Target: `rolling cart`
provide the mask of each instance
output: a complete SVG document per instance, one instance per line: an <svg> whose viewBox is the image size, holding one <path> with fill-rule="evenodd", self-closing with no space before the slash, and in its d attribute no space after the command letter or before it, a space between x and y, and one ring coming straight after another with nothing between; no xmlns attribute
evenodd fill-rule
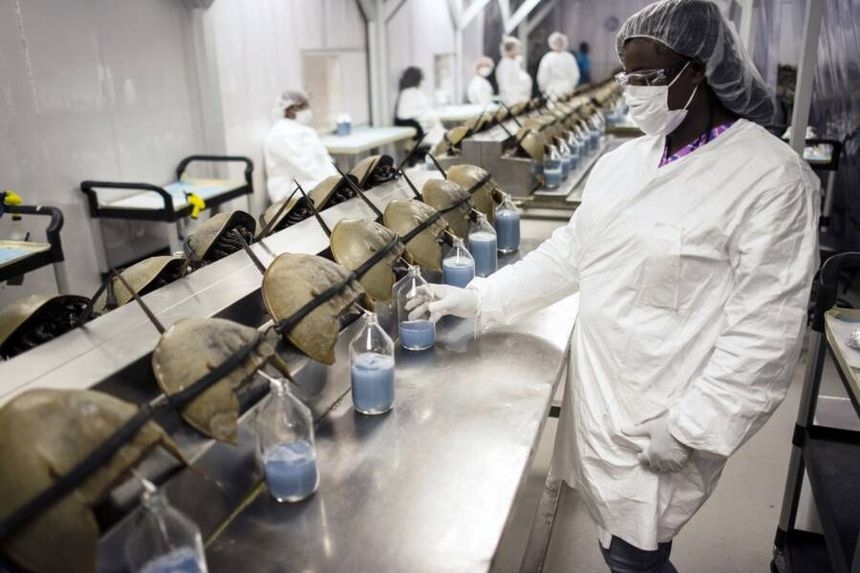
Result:
<svg viewBox="0 0 860 573"><path fill-rule="evenodd" d="M29 272L49 265L53 265L58 292L62 294L68 294L68 280L64 265L64 256L60 234L64 221L63 214L59 208L44 206L15 205L3 204L0 208L0 216L7 214L21 216L37 215L50 217L46 232L47 242L40 242L13 240L0 240L0 282L15 281ZM0 198L0 204L4 199Z"/></svg>
<svg viewBox="0 0 860 573"><path fill-rule="evenodd" d="M846 341L850 334L860 327L860 310L835 307L839 279L842 272L860 268L860 253L841 253L833 256L825 262L819 274L812 326L808 336L809 356L792 444L792 450L779 524L776 534L771 571L782 573L796 573L807 572L860 573L860 553L857 549L860 535L860 432L818 425L815 418L825 357L831 356L856 413L860 417L860 351L850 347ZM795 527L804 474L808 476L814 502L823 530L823 535L802 531Z"/></svg>
<svg viewBox="0 0 860 573"><path fill-rule="evenodd" d="M120 219L130 221L160 221L171 224L168 236L170 252L182 251L183 232L182 223L189 217L196 218L201 210L210 209L242 196L248 196L250 212L250 196L253 192L253 162L248 157L238 156L195 155L183 158L176 170L176 181L166 186L137 182L83 181L79 186L87 199L96 244L103 245L100 226L94 219ZM244 180L234 180L182 177L191 162L241 162L245 164ZM99 190L117 190L136 191L117 199L100 197ZM106 254L99 257L100 272L107 272Z"/></svg>

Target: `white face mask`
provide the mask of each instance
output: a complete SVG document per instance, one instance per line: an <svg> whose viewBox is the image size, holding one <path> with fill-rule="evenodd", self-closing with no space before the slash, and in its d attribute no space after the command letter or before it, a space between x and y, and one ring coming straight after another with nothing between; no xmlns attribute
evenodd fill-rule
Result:
<svg viewBox="0 0 860 573"><path fill-rule="evenodd" d="M624 87L623 95L633 121L645 134L665 136L673 132L684 120L688 112L687 109L696 93L699 86L695 87L683 109L675 110L670 110L668 106L668 95L669 89L677 80L688 66L689 61L675 78L667 86L638 86L628 85Z"/></svg>
<svg viewBox="0 0 860 573"><path fill-rule="evenodd" d="M295 113L295 121L296 121L304 125L310 125L313 117L313 112L309 109L304 109Z"/></svg>
<svg viewBox="0 0 860 573"><path fill-rule="evenodd" d="M492 68L486 66L482 66L477 69L477 74L481 77L485 77L483 78L489 77L492 71Z"/></svg>

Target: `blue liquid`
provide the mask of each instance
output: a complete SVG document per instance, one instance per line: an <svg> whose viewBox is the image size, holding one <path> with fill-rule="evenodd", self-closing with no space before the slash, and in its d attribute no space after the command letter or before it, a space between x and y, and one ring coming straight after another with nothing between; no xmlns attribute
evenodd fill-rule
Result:
<svg viewBox="0 0 860 573"><path fill-rule="evenodd" d="M561 173L562 179L567 179L570 173L570 155L563 155L561 162Z"/></svg>
<svg viewBox="0 0 860 573"><path fill-rule="evenodd" d="M443 283L453 286L463 288L468 285L475 276L475 264L473 260L465 258L458 259L453 257L444 259L442 263L443 273Z"/></svg>
<svg viewBox="0 0 860 573"><path fill-rule="evenodd" d="M561 160L546 160L544 166L544 174L545 186L550 189L556 188L560 185L562 178Z"/></svg>
<svg viewBox="0 0 860 573"><path fill-rule="evenodd" d="M299 501L308 497L316 491L319 479L319 475L316 463L316 456L313 446L307 441L301 441L280 444L265 452L263 462L267 485L270 493L277 501L282 502L286 501L291 502Z"/></svg>
<svg viewBox="0 0 860 573"><path fill-rule="evenodd" d="M399 334L401 346L408 350L424 350L434 346L436 334L435 328L435 324L427 320L413 320L400 322L399 327Z"/></svg>
<svg viewBox="0 0 860 573"><path fill-rule="evenodd" d="M543 164L534 160L531 165L531 169L532 173L535 178L539 178L543 173Z"/></svg>
<svg viewBox="0 0 860 573"><path fill-rule="evenodd" d="M475 271L477 276L483 277L487 277L497 270L498 265L497 256L497 240L495 234L483 231L469 234L469 249L475 261Z"/></svg>
<svg viewBox="0 0 860 573"><path fill-rule="evenodd" d="M496 213L495 221L495 225L497 233L498 250L503 253L508 253L516 251L519 247L520 243L520 214L514 211L507 210Z"/></svg>
<svg viewBox="0 0 860 573"><path fill-rule="evenodd" d="M379 414L389 411L392 407L394 402L394 357L369 352L357 356L351 367L351 379L354 408L361 413L370 415Z"/></svg>
<svg viewBox="0 0 860 573"><path fill-rule="evenodd" d="M591 137L593 148L593 150L598 150L601 136L601 132L597 129L591 130Z"/></svg>
<svg viewBox="0 0 860 573"><path fill-rule="evenodd" d="M351 122L339 122L336 126L336 134L339 136L345 136L351 133Z"/></svg>
<svg viewBox="0 0 860 573"><path fill-rule="evenodd" d="M146 563L141 569L141 573L203 573L207 570L197 561L197 554L191 547L181 547L158 557Z"/></svg>
<svg viewBox="0 0 860 573"><path fill-rule="evenodd" d="M580 156L578 151L575 151L571 153L569 161L569 168L571 172L575 172L579 166ZM578 145L577 148L578 149Z"/></svg>

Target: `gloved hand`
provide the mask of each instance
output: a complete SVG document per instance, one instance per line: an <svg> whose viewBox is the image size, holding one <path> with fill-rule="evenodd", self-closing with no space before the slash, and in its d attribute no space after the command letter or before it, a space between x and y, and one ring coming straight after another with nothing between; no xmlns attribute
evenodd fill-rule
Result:
<svg viewBox="0 0 860 573"><path fill-rule="evenodd" d="M637 459L643 464L660 473L667 473L676 472L683 468L688 462L692 449L674 438L668 430L668 416L664 415L658 418L622 430L623 434L632 437L649 437L649 442L645 449L637 455Z"/></svg>
<svg viewBox="0 0 860 573"><path fill-rule="evenodd" d="M464 318L474 318L478 312L478 297L474 292L453 286L436 284L430 284L417 287L415 296L408 300L405 307L409 311L409 320L415 320L420 318L429 311L431 321L435 323L443 316L452 315Z"/></svg>

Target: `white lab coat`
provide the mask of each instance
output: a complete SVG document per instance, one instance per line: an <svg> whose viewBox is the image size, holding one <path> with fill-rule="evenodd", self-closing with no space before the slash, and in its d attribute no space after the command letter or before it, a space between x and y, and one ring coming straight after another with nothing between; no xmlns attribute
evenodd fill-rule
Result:
<svg viewBox="0 0 860 573"><path fill-rule="evenodd" d="M295 187L293 181L294 177L302 186L308 192L326 177L338 174L332 163L332 159L315 130L311 127L287 118L280 118L270 129L264 141L264 155L266 171L268 196L273 203L288 197Z"/></svg>
<svg viewBox="0 0 860 573"><path fill-rule="evenodd" d="M502 102L509 106L530 100L532 96L532 79L527 72L523 69L519 60L507 57L503 57L495 69L496 78L499 90L499 95Z"/></svg>
<svg viewBox="0 0 860 573"><path fill-rule="evenodd" d="M575 58L571 53L566 51L561 52L551 51L543 56L538 67L537 78L538 86L541 91L552 96L561 96L573 91L579 81L580 71Z"/></svg>
<svg viewBox="0 0 860 573"><path fill-rule="evenodd" d="M467 100L473 104L485 105L491 102L494 95L493 88L490 82L485 78L476 74L471 80L468 86L467 93Z"/></svg>
<svg viewBox="0 0 860 573"><path fill-rule="evenodd" d="M784 398L799 352L810 286L817 263L818 181L805 163L788 147L756 124L740 119L729 130L691 154L658 169L665 139L656 135L637 138L599 160L587 182L583 202L569 222L537 250L486 279L476 279L467 287L479 294L479 317L485 324L502 323L579 291L579 312L571 340L569 375L553 466L556 473L578 491L600 528L600 542L606 547L613 534L646 551L672 539L712 493L725 462L763 424ZM671 435L695 450L681 472L660 475L639 464L631 441L644 448L647 439L625 437L620 430L668 412Z"/></svg>
<svg viewBox="0 0 860 573"><path fill-rule="evenodd" d="M404 89L399 95L396 110L396 116L400 119L414 119L419 123L426 135L421 145L435 146L443 139L445 132L444 128L433 108L430 101L421 89L415 87Z"/></svg>

